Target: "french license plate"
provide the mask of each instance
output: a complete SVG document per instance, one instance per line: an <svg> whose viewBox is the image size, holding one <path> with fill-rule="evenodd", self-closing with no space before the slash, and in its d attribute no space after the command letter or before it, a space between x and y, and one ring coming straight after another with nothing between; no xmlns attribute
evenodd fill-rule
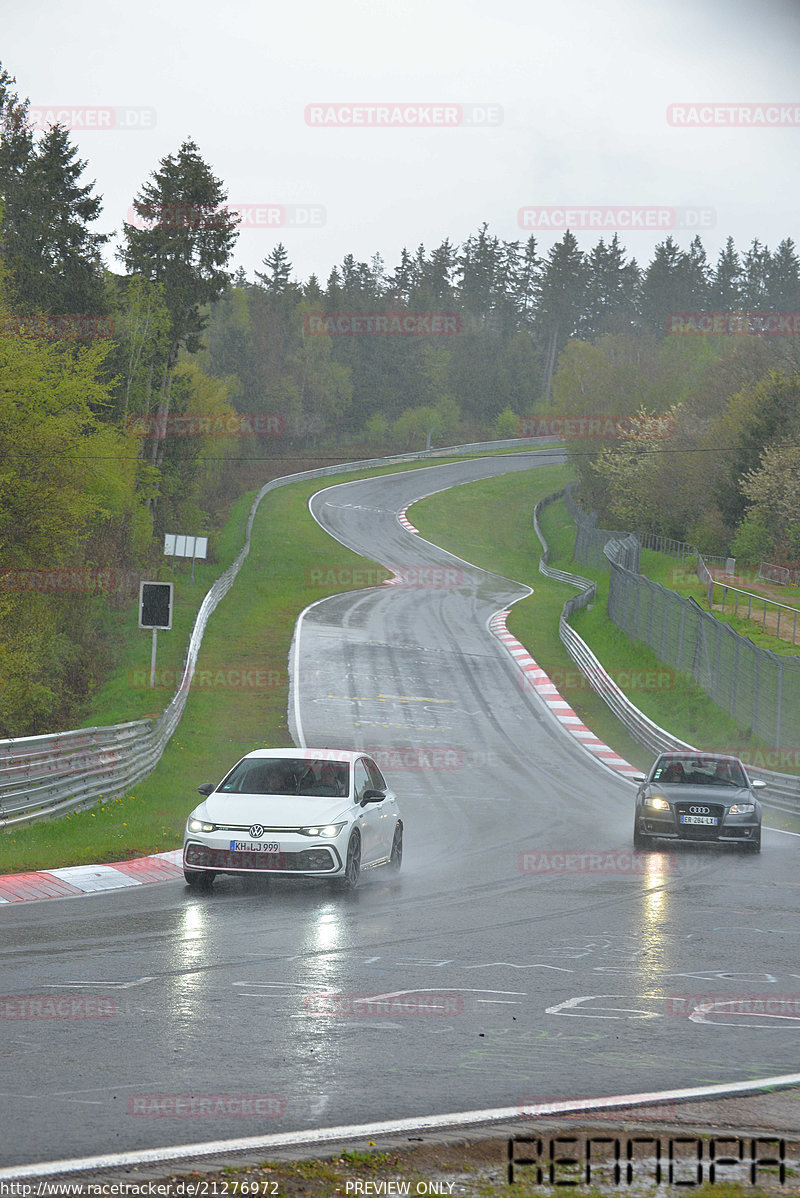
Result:
<svg viewBox="0 0 800 1198"><path fill-rule="evenodd" d="M279 842L238 841L232 840L230 843L230 850L237 852L253 852L260 853L277 854L281 852L281 848Z"/></svg>
<svg viewBox="0 0 800 1198"><path fill-rule="evenodd" d="M717 825L718 821L716 817L697 815L690 815L682 814L680 818L681 823L695 825Z"/></svg>

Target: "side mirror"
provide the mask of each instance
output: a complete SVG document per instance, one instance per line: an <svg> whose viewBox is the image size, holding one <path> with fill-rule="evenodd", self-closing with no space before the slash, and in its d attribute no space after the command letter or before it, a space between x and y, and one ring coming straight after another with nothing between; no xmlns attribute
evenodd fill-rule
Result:
<svg viewBox="0 0 800 1198"><path fill-rule="evenodd" d="M641 773L636 774L632 775L632 781L640 784L646 780L646 775Z"/></svg>
<svg viewBox="0 0 800 1198"><path fill-rule="evenodd" d="M759 779L754 779L756 780L752 780L752 788L755 790L759 790L766 789L767 784L763 780Z"/></svg>
<svg viewBox="0 0 800 1198"><path fill-rule="evenodd" d="M370 803L382 802L386 796L384 791L376 789L366 789L362 796L360 805L364 806Z"/></svg>
<svg viewBox="0 0 800 1198"><path fill-rule="evenodd" d="M207 783L197 787L197 792L203 796L208 797L215 789L215 785L211 783Z"/></svg>

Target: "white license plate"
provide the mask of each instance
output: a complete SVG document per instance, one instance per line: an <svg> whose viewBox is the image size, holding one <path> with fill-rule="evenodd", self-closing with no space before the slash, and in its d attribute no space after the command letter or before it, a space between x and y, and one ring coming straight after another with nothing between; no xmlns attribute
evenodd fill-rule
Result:
<svg viewBox="0 0 800 1198"><path fill-rule="evenodd" d="M716 825L718 822L717 817L697 815L689 815L681 814L681 823L695 825Z"/></svg>
<svg viewBox="0 0 800 1198"><path fill-rule="evenodd" d="M277 842L236 841L232 840L230 843L230 850L238 852L251 852L277 854L281 852L281 845Z"/></svg>

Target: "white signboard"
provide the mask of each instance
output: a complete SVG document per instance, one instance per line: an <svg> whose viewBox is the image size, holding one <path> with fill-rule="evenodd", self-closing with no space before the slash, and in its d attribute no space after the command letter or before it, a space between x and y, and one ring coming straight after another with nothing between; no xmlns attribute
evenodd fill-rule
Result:
<svg viewBox="0 0 800 1198"><path fill-rule="evenodd" d="M164 554L168 556L176 556L204 560L207 555L208 538L178 535L174 534L165 534Z"/></svg>

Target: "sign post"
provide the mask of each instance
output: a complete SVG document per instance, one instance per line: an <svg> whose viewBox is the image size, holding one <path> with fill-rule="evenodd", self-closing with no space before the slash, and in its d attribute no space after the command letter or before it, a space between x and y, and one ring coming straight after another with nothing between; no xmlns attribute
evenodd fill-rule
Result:
<svg viewBox="0 0 800 1198"><path fill-rule="evenodd" d="M175 556L191 558L192 562L191 581L194 582L194 565L196 559L205 560L207 555L208 538L206 537L171 534L165 534L164 554L173 557L173 569Z"/></svg>
<svg viewBox="0 0 800 1198"><path fill-rule="evenodd" d="M157 632L159 628L167 630L171 629L172 623L173 597L174 583L142 581L140 585L139 606L139 628L152 628L152 642L150 684L152 690L155 685L155 679L157 644Z"/></svg>

